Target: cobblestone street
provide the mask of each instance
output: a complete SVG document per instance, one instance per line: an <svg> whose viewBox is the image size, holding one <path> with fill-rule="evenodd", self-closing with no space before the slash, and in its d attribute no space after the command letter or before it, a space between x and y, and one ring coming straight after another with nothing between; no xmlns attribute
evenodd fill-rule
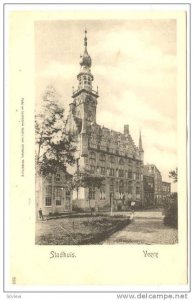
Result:
<svg viewBox="0 0 194 300"><path fill-rule="evenodd" d="M150 244L174 244L178 242L178 233L177 229L171 228L163 224L163 217L162 212L158 211L146 211L144 212L135 212L133 222L123 229L115 233L102 243L105 244L145 244L149 245Z"/></svg>

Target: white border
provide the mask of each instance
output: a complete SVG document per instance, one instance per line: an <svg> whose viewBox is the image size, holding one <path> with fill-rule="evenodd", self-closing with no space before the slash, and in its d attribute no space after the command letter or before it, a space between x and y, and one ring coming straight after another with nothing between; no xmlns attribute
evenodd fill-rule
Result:
<svg viewBox="0 0 194 300"><path fill-rule="evenodd" d="M164 292L171 291L188 291L188 287L182 286L137 286L75 286L63 287L59 286L55 287L32 286L20 286L16 285L18 286L14 286L14 291L23 291L23 292L31 290L32 291L52 291L56 289L59 291L70 291L68 290L77 291L119 291L128 291L126 290L134 291L148 291L152 290L157 292L163 290ZM9 149L8 144L8 136L9 138L8 129L8 115L6 112L8 109L6 101L7 97L7 92L5 88L5 97L4 102L5 106L5 154L5 171L4 176L5 176L5 205L6 209L5 222L5 237L10 236L8 235L9 229L9 220L8 216L9 208L9 201L6 201L9 197L8 193L9 187L9 182L8 180L9 176L8 171L9 167L8 152ZM53 10L55 6L53 5L48 5L44 4L35 6L36 5L19 5L9 4L6 8L5 20L8 13L12 10ZM156 6L150 5L145 5L131 4L130 9L133 10L135 9L140 10L157 10L174 9L175 5L174 4L170 5L157 4ZM187 72L188 80L190 77L190 51L189 47L190 27L190 20L187 18L187 26L188 30L187 37L187 61L188 67ZM107 9L110 10L110 5L102 5L101 8L98 4L96 5L92 5L92 9L103 10ZM89 5L76 5L76 10L85 10L91 7ZM75 5L67 5L61 4L61 8L65 8L67 10L75 9ZM180 4L176 5L176 9L179 10L186 9L185 5L180 2ZM115 7L111 7L112 10L123 10L124 5L116 5ZM54 295L58 298L66 297L67 294L50 294L52 299ZM190 109L189 105L190 101L189 92L188 93L188 122L190 117ZM36 294L28 294L28 299L33 299L39 295ZM9 243L7 237L6 239L6 254L9 250ZM6 285L6 290L13 290L13 286ZM84 294L84 299L91 298L91 294ZM106 299L112 299L113 295L106 294ZM7 258L5 263L6 267L5 270L9 270ZM94 299L100 298L98 294L92 295ZM5 86L6 88L7 69L5 71ZM68 294L68 299L72 299L75 295ZM188 123L188 136L190 136L189 121ZM7 39L5 38L4 44L6 50ZM188 91L190 91L189 80L187 86ZM5 26L5 37L7 36L7 31ZM7 58L5 55L5 62L7 67ZM59 5L56 5L56 10L59 10ZM192 52L193 46L191 42L191 54ZM193 20L191 20L191 27L193 26ZM82 298L82 295L79 294L79 298ZM180 1L170 1L175 3ZM140 1L145 3L147 1ZM189 8L187 6L187 13ZM194 69L192 65L191 70ZM193 89L192 84L191 85L191 89ZM7 277L7 272L5 273L6 277ZM130 7L127 5L128 9ZM190 154L188 152L188 157ZM190 197L190 192L188 196ZM189 143L191 142L189 139ZM190 211L190 204L189 209ZM189 232L190 235L190 229Z"/></svg>

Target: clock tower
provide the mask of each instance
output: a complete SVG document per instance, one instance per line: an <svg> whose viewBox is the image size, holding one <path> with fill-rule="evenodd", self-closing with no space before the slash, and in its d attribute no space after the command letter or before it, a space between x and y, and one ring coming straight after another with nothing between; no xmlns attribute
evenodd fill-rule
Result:
<svg viewBox="0 0 194 300"><path fill-rule="evenodd" d="M87 138L87 129L89 125L96 123L96 109L97 105L98 91L93 90L92 84L94 77L91 72L92 61L87 49L87 32L85 29L84 46L84 50L83 55L80 56L80 71L77 77L78 82L78 86L76 90L73 89L73 93L72 96L73 100L70 104L70 110L69 115L67 121L67 129L71 132L75 132L81 135L81 142L82 154L86 152L83 148L88 147Z"/></svg>

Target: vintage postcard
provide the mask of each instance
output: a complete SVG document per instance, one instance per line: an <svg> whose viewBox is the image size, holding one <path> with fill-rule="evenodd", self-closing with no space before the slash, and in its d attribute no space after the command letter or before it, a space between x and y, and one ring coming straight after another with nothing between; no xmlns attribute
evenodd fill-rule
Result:
<svg viewBox="0 0 194 300"><path fill-rule="evenodd" d="M188 9L180 9L134 10L128 6L111 9L105 8L100 10L82 6L77 10L73 7L58 6L48 9L45 4L45 9L5 7L6 49L6 97L9 128L9 199L5 199L9 229L7 241L10 251L6 253L9 266L6 270L6 286L13 291L25 286L33 291L38 286L48 290L57 285L59 290L84 289L84 285L101 289L107 286L124 287L144 286L147 290L151 286L159 289L163 286L176 289L188 289L188 210L187 143L187 88L186 77L187 71L186 58Z"/></svg>

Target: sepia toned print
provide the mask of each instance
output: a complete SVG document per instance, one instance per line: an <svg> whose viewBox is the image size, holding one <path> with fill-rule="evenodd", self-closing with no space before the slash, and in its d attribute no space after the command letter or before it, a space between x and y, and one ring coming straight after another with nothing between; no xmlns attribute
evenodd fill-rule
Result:
<svg viewBox="0 0 194 300"><path fill-rule="evenodd" d="M10 242L7 247L5 265L6 274L5 285L8 291L51 291L112 290L116 291L159 290L164 286L169 290L188 288L188 264L187 249L188 237L186 139L186 15L186 11L130 11L129 7L121 11L105 9L101 11L71 9L58 11L48 10L44 10L12 11L7 15L9 72L7 101L9 105L10 149L9 201L5 201L8 223L6 239Z"/></svg>
<svg viewBox="0 0 194 300"><path fill-rule="evenodd" d="M87 31L81 21L39 22L35 23L37 88L36 115L35 121L36 151L36 244L43 245L135 244L174 244L178 242L178 198L176 188L178 177L177 159L176 86L177 67L176 62L176 19L162 20L102 21L87 21L90 37L95 60L90 55L90 42ZM76 54L80 53L79 69ZM96 77L99 78L99 88L96 82ZM119 35L120 30L123 34L121 39ZM66 98L70 92L72 97ZM75 87L71 87L75 81Z"/></svg>

